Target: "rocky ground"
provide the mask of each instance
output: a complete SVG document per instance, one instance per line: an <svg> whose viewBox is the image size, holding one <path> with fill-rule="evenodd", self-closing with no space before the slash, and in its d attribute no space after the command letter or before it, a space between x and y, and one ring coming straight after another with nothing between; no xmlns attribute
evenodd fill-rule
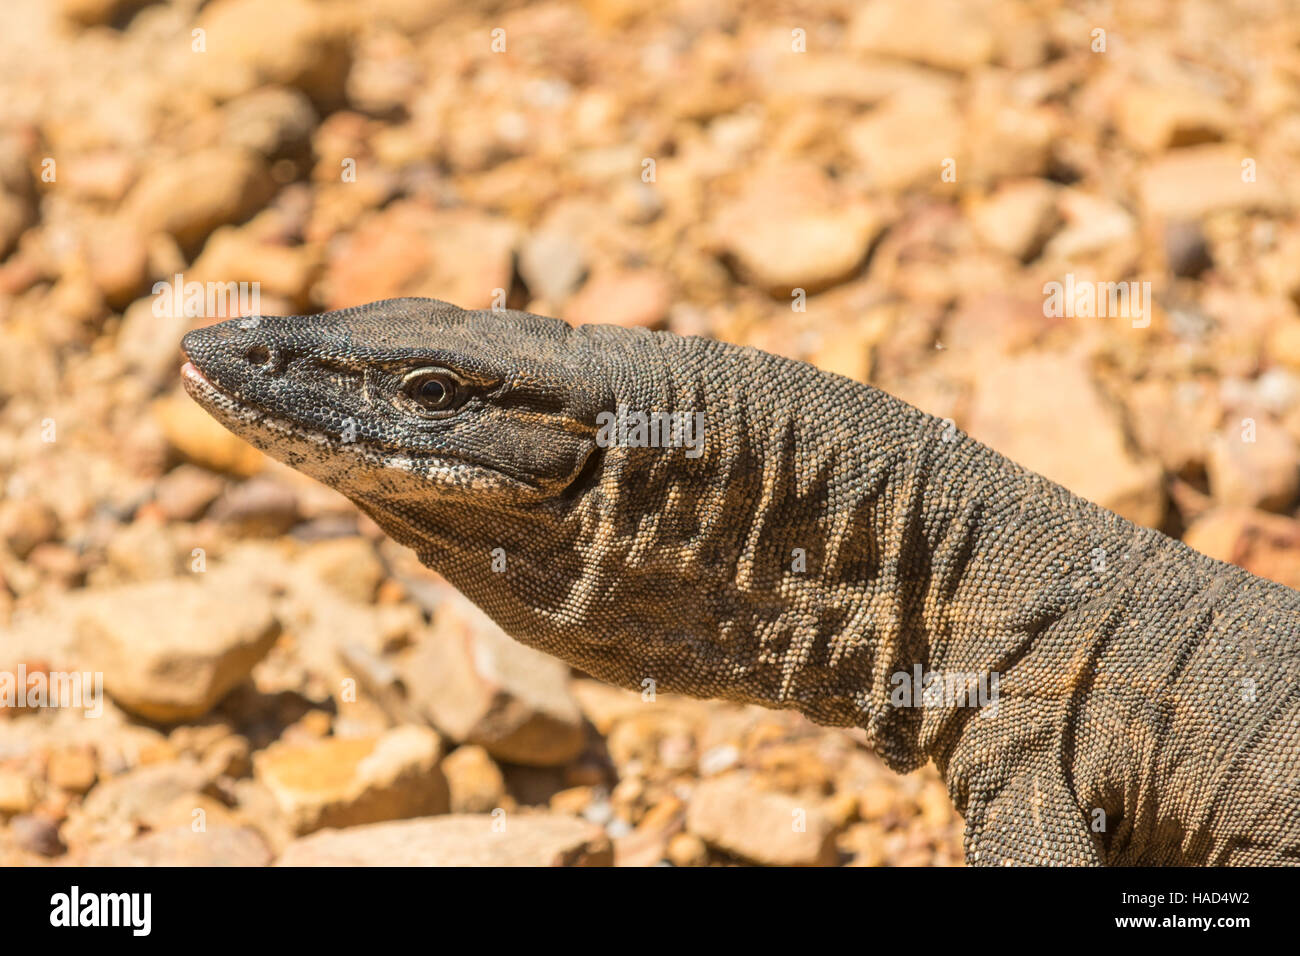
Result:
<svg viewBox="0 0 1300 956"><path fill-rule="evenodd" d="M107 697L98 716L37 700L0 706L0 863L959 864L961 825L933 768L896 777L846 732L817 728L790 714L616 691L513 643L338 496L265 458L224 431L178 391L178 339L224 313L159 310L155 281L258 282L263 313L303 312L408 294L715 336L789 355L891 390L1087 497L1268 577L1300 587L1300 219L1300 15L1286 2L1021 3L1010 0L444 2L289 0L6 0L0 22L0 680L34 692L66 672L102 673ZM1048 282L1150 282L1142 314L1049 306Z"/></svg>

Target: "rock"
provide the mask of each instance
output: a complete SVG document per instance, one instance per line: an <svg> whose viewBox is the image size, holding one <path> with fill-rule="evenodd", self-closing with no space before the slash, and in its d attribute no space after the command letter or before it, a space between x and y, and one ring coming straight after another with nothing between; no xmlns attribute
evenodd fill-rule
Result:
<svg viewBox="0 0 1300 956"><path fill-rule="evenodd" d="M0 539L18 559L26 558L38 545L51 541L57 536L59 528L58 518L53 509L37 498L28 497L11 499L0 502Z"/></svg>
<svg viewBox="0 0 1300 956"><path fill-rule="evenodd" d="M978 5L957 0L875 0L861 6L849 26L849 46L860 52L909 60L946 70L967 71L992 61L996 48L995 28L981 12Z"/></svg>
<svg viewBox="0 0 1300 956"><path fill-rule="evenodd" d="M237 290L231 283L240 283L248 291L233 310L230 306L236 302L236 291L229 293L225 300L225 317L241 314L263 314L282 311L261 301L264 292L274 302L290 302L293 311L303 311L308 303L310 290L321 268L321 256L315 247L281 245L261 241L244 230L228 226L213 233L187 277L187 281L210 283Z"/></svg>
<svg viewBox="0 0 1300 956"><path fill-rule="evenodd" d="M290 590L290 600L287 605L285 625L299 635L298 654L308 667L326 673L334 673L341 665L343 672L338 675L355 677L380 706L394 705L392 712L396 722L424 722L406 696L400 673L388 656L392 651L407 647L427 630L420 609L409 602L372 605L358 603L341 597L304 569L290 576L279 576Z"/></svg>
<svg viewBox="0 0 1300 956"><path fill-rule="evenodd" d="M1247 210L1278 211L1286 207L1285 198L1278 187L1276 174L1258 162L1252 150L1233 145L1205 144L1175 151L1148 162L1139 175L1139 193L1142 205L1147 214L1180 221L1196 220L1214 212L1226 210Z"/></svg>
<svg viewBox="0 0 1300 956"><path fill-rule="evenodd" d="M740 197L720 210L713 226L716 246L736 262L746 279L773 295L788 299L793 289L802 288L810 295L845 279L857 270L884 224L876 211L859 200L841 196L823 172L807 162L762 169L751 175Z"/></svg>
<svg viewBox="0 0 1300 956"><path fill-rule="evenodd" d="M597 798L595 788L588 786L577 786L558 791L552 794L547 802L551 811L570 815L587 817Z"/></svg>
<svg viewBox="0 0 1300 956"><path fill-rule="evenodd" d="M371 603L386 573L370 541L355 535L316 541L301 554L300 563L314 571L323 582L348 599L365 604Z"/></svg>
<svg viewBox="0 0 1300 956"><path fill-rule="evenodd" d="M72 588L78 586L84 578L87 560L74 549L60 544L47 542L39 545L31 551L26 561L29 567L59 584L62 588Z"/></svg>
<svg viewBox="0 0 1300 956"><path fill-rule="evenodd" d="M687 830L723 851L760 864L795 866L831 865L836 862L834 826L819 806L787 795L759 790L750 774L739 772L706 779L698 785L689 801L686 820Z"/></svg>
<svg viewBox="0 0 1300 956"><path fill-rule="evenodd" d="M114 309L124 309L143 289L147 275L148 249L144 238L134 226L119 219L105 219L96 222L85 230L86 255L90 278L108 305Z"/></svg>
<svg viewBox="0 0 1300 956"><path fill-rule="evenodd" d="M211 777L194 761L186 760L142 766L102 781L90 790L82 804L71 812L63 830L64 840L75 850L97 842L119 842L134 837L140 829L152 825L160 811L181 799L202 800L200 794L210 783Z"/></svg>
<svg viewBox="0 0 1300 956"><path fill-rule="evenodd" d="M1270 294L1284 296L1300 309L1300 276L1293 266L1300 256L1300 229L1288 229L1279 236L1275 236L1271 227L1256 227L1253 234L1266 242L1270 247L1267 253L1260 257L1258 264L1258 274L1264 289Z"/></svg>
<svg viewBox="0 0 1300 956"><path fill-rule="evenodd" d="M303 309L308 305L309 292L322 266L320 251L312 246L290 246L264 241L247 228L225 227L213 233L204 247L203 253L186 276L187 281L222 284L242 283L250 290L255 290L259 300L250 301L250 308L244 310L242 299L239 308L232 310L227 306L226 313L266 314L272 310L259 305L260 297L264 292L278 300L289 300L295 309ZM236 295L232 292L227 299L228 303L234 301Z"/></svg>
<svg viewBox="0 0 1300 956"><path fill-rule="evenodd" d="M111 26L120 24L136 12L155 0L58 0L59 12L67 19L81 26Z"/></svg>
<svg viewBox="0 0 1300 956"><path fill-rule="evenodd" d="M606 744L611 762L626 775L629 767L661 767L673 771L693 770L695 766L695 747L690 723L679 716L667 715L645 708L641 713L619 721L608 734Z"/></svg>
<svg viewBox="0 0 1300 956"><path fill-rule="evenodd" d="M627 825L622 817L616 816L606 823L606 832L615 837L615 866L659 866L669 855L670 843L682 833L685 823L685 803L675 795L666 795L642 814L635 829L620 833ZM683 858L690 852L689 847L679 847L678 851ZM707 860L707 849L695 836L694 840L702 848Z"/></svg>
<svg viewBox="0 0 1300 956"><path fill-rule="evenodd" d="M1225 102L1203 90L1138 86L1125 88L1118 98L1115 108L1115 124L1122 137L1141 153L1155 154L1173 148L1220 141L1233 124L1232 110Z"/></svg>
<svg viewBox="0 0 1300 956"><path fill-rule="evenodd" d="M502 768L508 796L517 805L548 805L552 797L567 786L565 769L557 767L534 767L515 764L506 764Z"/></svg>
<svg viewBox="0 0 1300 956"><path fill-rule="evenodd" d="M668 842L666 850L666 857L674 866L683 867L698 867L708 865L708 849L704 842L696 834L685 832L680 832L671 837Z"/></svg>
<svg viewBox="0 0 1300 956"><path fill-rule="evenodd" d="M555 230L538 232L524 242L519 254L519 271L531 294L552 303L562 303L579 286L586 272L587 266L581 245L568 233Z"/></svg>
<svg viewBox="0 0 1300 956"><path fill-rule="evenodd" d="M237 827L245 823L238 814L223 802L216 799L207 793L178 797L151 815L149 830L157 831L180 827L197 832L216 826ZM223 785L223 794L229 790Z"/></svg>
<svg viewBox="0 0 1300 956"><path fill-rule="evenodd" d="M598 680L578 678L570 682L570 689L583 714L602 736L607 736L619 721L644 713L647 707L654 706L636 692L612 686Z"/></svg>
<svg viewBox="0 0 1300 956"><path fill-rule="evenodd" d="M187 464L181 464L160 479L154 490L154 500L163 518L170 521L192 522L199 519L225 488L225 482L212 472Z"/></svg>
<svg viewBox="0 0 1300 956"><path fill-rule="evenodd" d="M598 273L570 300L564 312L564 318L572 324L610 324L629 327L661 328L666 320L672 299L672 289L668 280L660 271L649 269L638 269Z"/></svg>
<svg viewBox="0 0 1300 956"><path fill-rule="evenodd" d="M60 170L61 178L68 190L80 199L115 204L121 201L136 180L138 173L136 160L126 152L118 149L104 149L77 157L70 165L65 174Z"/></svg>
<svg viewBox="0 0 1300 956"><path fill-rule="evenodd" d="M29 813L37 803L37 792L34 781L24 773L10 769L0 769L0 815L6 816Z"/></svg>
<svg viewBox="0 0 1300 956"><path fill-rule="evenodd" d="M262 453L226 429L186 395L178 392L153 403L152 410L169 443L186 458L211 470L239 477L249 477L262 470L267 462Z"/></svg>
<svg viewBox="0 0 1300 956"><path fill-rule="evenodd" d="M922 818L925 824L932 829L941 829L947 827L956 819L956 814L946 788L941 781L932 780L927 782L921 791L918 800Z"/></svg>
<svg viewBox="0 0 1300 956"><path fill-rule="evenodd" d="M309 98L299 90L285 87L262 87L230 102L223 109L226 133L224 142L248 149L270 160L303 155L310 147L311 138L319 120Z"/></svg>
<svg viewBox="0 0 1300 956"><path fill-rule="evenodd" d="M171 577L183 569L182 557L167 528L152 521L139 520L132 524L123 526L110 539L105 550L108 565L117 580L123 582L145 581Z"/></svg>
<svg viewBox="0 0 1300 956"><path fill-rule="evenodd" d="M373 16L377 21L390 24L407 35L414 35L441 21L456 8L455 0L377 0L366 7L367 16Z"/></svg>
<svg viewBox="0 0 1300 956"><path fill-rule="evenodd" d="M56 750L51 754L48 762L46 774L48 782L52 785L76 794L84 794L95 785L97 778L97 764L94 751L86 747L71 747Z"/></svg>
<svg viewBox="0 0 1300 956"><path fill-rule="evenodd" d="M1300 320L1290 318L1277 324L1269 335L1267 347L1269 355L1278 362L1295 370L1300 370Z"/></svg>
<svg viewBox="0 0 1300 956"><path fill-rule="evenodd" d="M1198 222L1167 224L1164 233L1164 245L1166 262L1171 273L1177 277L1196 278L1213 265L1206 237Z"/></svg>
<svg viewBox="0 0 1300 956"><path fill-rule="evenodd" d="M942 327L942 344L964 363L988 353L994 361L1000 361L1003 355L1016 353L1036 343L1051 325L1044 317L1042 296L1017 296L998 291L962 298L951 311ZM947 417L962 405L958 397L960 386L942 379L929 383L914 378L898 385L899 397L938 417Z"/></svg>
<svg viewBox="0 0 1300 956"><path fill-rule="evenodd" d="M1007 104L1004 93L1000 92L975 101L976 105L965 114L962 130L963 154L956 170L956 178L959 183L986 188L1003 179L1046 176L1051 165L1053 141L1057 134L1057 113L1048 107L1028 107L1022 104Z"/></svg>
<svg viewBox="0 0 1300 956"><path fill-rule="evenodd" d="M884 832L880 825L875 823L862 823L849 826L839 842L840 849L854 857L848 865L853 866L877 867L885 864L886 858Z"/></svg>
<svg viewBox="0 0 1300 956"><path fill-rule="evenodd" d="M406 696L405 687L396 670L379 650L368 647L360 641L344 639L338 647L338 661L345 672L390 721L397 724L422 723L423 719L411 706ZM363 734L359 731L348 736L358 736Z"/></svg>
<svg viewBox="0 0 1300 956"><path fill-rule="evenodd" d="M346 11L309 0L219 0L206 6L197 25L206 31L206 54L198 58L191 76L194 85L224 100L269 84L299 88L319 107L327 110L340 104L351 60L349 33L352 26Z"/></svg>
<svg viewBox="0 0 1300 956"><path fill-rule="evenodd" d="M249 740L242 735L231 732L231 725L223 719L198 725L182 725L172 729L167 741L180 755L194 758L215 779L223 776L234 777L246 777L251 769Z"/></svg>
<svg viewBox="0 0 1300 956"><path fill-rule="evenodd" d="M94 867L258 867L270 865L271 853L261 835L253 828L217 825L196 833L190 826L179 826L140 836L121 844L105 844L92 847L77 855L76 865Z"/></svg>
<svg viewBox="0 0 1300 956"><path fill-rule="evenodd" d="M767 68L758 78L766 95L775 98L790 97L802 102L814 100L838 100L866 107L878 105L881 101L901 92L918 92L954 94L958 87L958 80L952 74L912 64L821 49L815 57L779 55L764 64Z"/></svg>
<svg viewBox="0 0 1300 956"><path fill-rule="evenodd" d="M538 767L560 766L574 759L586 745L582 716L568 689L568 668L562 662L513 641L476 607L451 594L439 607L433 632L404 654L397 665L413 701L439 730L455 740L479 744L498 760Z"/></svg>
<svg viewBox="0 0 1300 956"><path fill-rule="evenodd" d="M182 312L173 314L167 304L151 294L136 300L127 307L118 330L116 345L118 354L131 370L154 391L174 383L182 359L179 348L182 337L191 327L191 319ZM193 401L184 396L185 403L193 407Z"/></svg>
<svg viewBox="0 0 1300 956"><path fill-rule="evenodd" d="M65 848L59 836L59 827L57 822L47 817L33 814L25 814L14 817L9 824L10 834L21 848L27 852L46 857L58 856L64 852Z"/></svg>
<svg viewBox="0 0 1300 956"><path fill-rule="evenodd" d="M858 813L864 821L877 821L889 819L897 814L904 803L898 785L890 780L880 779L865 784L858 794Z"/></svg>
<svg viewBox="0 0 1300 956"><path fill-rule="evenodd" d="M1217 503L1284 513L1291 509L1300 495L1300 449L1285 428L1269 418L1245 418L1228 422L1210 445L1207 464L1210 492Z"/></svg>
<svg viewBox="0 0 1300 956"><path fill-rule="evenodd" d="M157 722L174 722L204 716L232 688L247 677L255 664L269 651L280 630L269 595L244 578L210 572L199 580L171 579L121 587L93 594L79 612L78 640L89 668L103 672L105 690L127 711Z"/></svg>
<svg viewBox="0 0 1300 956"><path fill-rule="evenodd" d="M961 179L963 163L957 162L962 155L963 129L962 119L951 98L944 94L920 92L899 94L854 121L845 134L850 148L861 164L871 185L883 191L902 191L913 188L938 189L946 185L943 177L948 160L955 161L955 175Z"/></svg>
<svg viewBox="0 0 1300 956"><path fill-rule="evenodd" d="M1023 262L1035 257L1060 221L1056 204L1057 190L1054 184L1039 178L1005 183L986 198L972 202L969 212L972 227L985 243Z"/></svg>
<svg viewBox="0 0 1300 956"><path fill-rule="evenodd" d="M1011 356L975 379L967 428L969 434L1010 458L1077 493L1140 524L1158 527L1166 508L1160 468L1156 463L1134 457L1127 447L1121 423L1094 383L1082 356L1038 352Z"/></svg>
<svg viewBox="0 0 1300 956"><path fill-rule="evenodd" d="M566 815L513 814L502 817L487 814L454 816L372 825L320 833L293 842L276 862L282 866L612 866L613 856L610 842L600 827Z"/></svg>
<svg viewBox="0 0 1300 956"><path fill-rule="evenodd" d="M1169 474L1195 479L1203 478L1209 443L1219 425L1221 408L1214 391L1199 384L1189 382L1176 385L1160 379L1149 379L1125 389L1123 399L1128 412L1127 417L1139 448L1155 456Z"/></svg>
<svg viewBox="0 0 1300 956"><path fill-rule="evenodd" d="M1134 245L1137 235L1136 219L1118 203L1074 189L1063 189L1060 194L1058 206L1065 220L1065 226L1054 235L1044 250L1044 258L1050 260L1074 260L1091 255L1109 251L1121 245Z"/></svg>
<svg viewBox="0 0 1300 956"><path fill-rule="evenodd" d="M438 766L442 741L428 728L404 725L376 738L328 738L305 744L277 743L254 755L255 777L268 788L298 835L329 827L346 827L389 820L446 813L449 805L447 782Z"/></svg>
<svg viewBox="0 0 1300 956"><path fill-rule="evenodd" d="M698 769L701 776L713 776L730 770L740 762L741 755L739 749L733 744L722 744L711 748L701 754L698 764Z"/></svg>
<svg viewBox="0 0 1300 956"><path fill-rule="evenodd" d="M17 244L19 239L31 224L35 214L33 204L24 197L9 191L0 182L0 257L6 256Z"/></svg>
<svg viewBox="0 0 1300 956"><path fill-rule="evenodd" d="M215 147L181 156L169 162L159 163L135 187L125 201L127 218L143 233L164 232L173 236L185 249L194 250L219 226L244 221L270 199L275 187L264 161L252 151L230 147Z"/></svg>
<svg viewBox="0 0 1300 956"><path fill-rule="evenodd" d="M293 490L274 478L266 477L254 477L242 482L229 486L208 511L208 517L224 526L229 533L237 537L274 537L284 534L301 519L297 498Z"/></svg>
<svg viewBox="0 0 1300 956"><path fill-rule="evenodd" d="M328 270L328 308L341 308L398 296L429 296L452 302L466 309L488 308L510 290L514 267L513 254L518 232L510 222L469 209L432 210L415 201L400 201L362 220L331 254Z"/></svg>
<svg viewBox="0 0 1300 956"><path fill-rule="evenodd" d="M484 748L468 743L457 748L442 761L442 768L449 784L451 812L456 813L489 813L503 804L505 797L505 781L500 769Z"/></svg>
<svg viewBox="0 0 1300 956"><path fill-rule="evenodd" d="M250 744L246 737L238 735L231 735L214 744L203 756L203 766L215 776L226 776L236 778L245 776L251 772Z"/></svg>
<svg viewBox="0 0 1300 956"><path fill-rule="evenodd" d="M625 183L619 186L612 200L612 206L617 215L625 222L644 225L652 222L662 214L664 206L663 196L649 184L638 181Z"/></svg>
<svg viewBox="0 0 1300 956"><path fill-rule="evenodd" d="M35 220L37 211L35 187L31 172L38 144L33 136L18 132L0 136L0 259L8 255L22 235Z"/></svg>
<svg viewBox="0 0 1300 956"><path fill-rule="evenodd" d="M0 257L6 256L17 244L19 239L32 223L35 216L35 206L28 198L4 188L4 184L0 181Z"/></svg>
<svg viewBox="0 0 1300 956"><path fill-rule="evenodd" d="M1293 519L1245 508L1213 508L1197 519L1186 531L1183 540L1190 547L1219 560L1238 565L1255 574L1294 589L1300 589L1300 523Z"/></svg>

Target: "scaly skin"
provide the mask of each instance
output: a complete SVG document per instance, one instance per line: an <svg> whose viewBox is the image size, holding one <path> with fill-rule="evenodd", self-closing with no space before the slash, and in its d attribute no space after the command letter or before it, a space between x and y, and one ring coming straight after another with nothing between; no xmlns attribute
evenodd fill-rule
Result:
<svg viewBox="0 0 1300 956"><path fill-rule="evenodd" d="M1300 862L1300 594L1204 556L1087 502L879 390L759 351L701 339L601 326L578 327L519 312L468 312L434 300L404 299L316 316L226 322L186 336L186 388L223 424L255 445L341 491L491 615L509 634L615 684L796 709L822 724L861 727L883 760L901 773L934 759L966 824L966 858L973 864L1271 864ZM598 414L618 409L702 412L703 453L598 443ZM938 674L998 675L995 699L981 709L961 700L900 707L891 694L916 665ZM431 375L454 405L441 411L416 396Z"/></svg>

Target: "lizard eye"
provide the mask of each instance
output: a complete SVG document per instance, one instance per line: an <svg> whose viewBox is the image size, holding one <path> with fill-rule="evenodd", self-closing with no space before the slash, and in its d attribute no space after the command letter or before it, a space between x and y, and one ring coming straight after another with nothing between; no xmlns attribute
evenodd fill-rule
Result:
<svg viewBox="0 0 1300 956"><path fill-rule="evenodd" d="M458 400L459 383L452 375L444 371L424 369L416 371L407 377L404 383L404 389L407 395L425 411L444 411L454 406Z"/></svg>

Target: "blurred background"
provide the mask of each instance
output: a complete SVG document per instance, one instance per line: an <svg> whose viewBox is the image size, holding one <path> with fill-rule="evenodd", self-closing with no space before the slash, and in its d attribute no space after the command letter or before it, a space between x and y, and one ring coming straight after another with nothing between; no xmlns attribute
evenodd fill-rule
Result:
<svg viewBox="0 0 1300 956"><path fill-rule="evenodd" d="M304 313L406 294L711 336L788 355L890 390L1093 500L1269 578L1300 587L1300 221L1300 11L1295 3L1197 0L1065 4L1043 0L428 2L424 0L4 0L0 35L0 863L506 863L959 865L962 827L933 768L897 777L847 732L817 728L792 714L616 691L513 643L336 494L267 459L219 427L179 391L177 342L185 331L241 312L228 290L246 290L262 313ZM89 710L54 698L70 674L101 675L107 697Z"/></svg>

